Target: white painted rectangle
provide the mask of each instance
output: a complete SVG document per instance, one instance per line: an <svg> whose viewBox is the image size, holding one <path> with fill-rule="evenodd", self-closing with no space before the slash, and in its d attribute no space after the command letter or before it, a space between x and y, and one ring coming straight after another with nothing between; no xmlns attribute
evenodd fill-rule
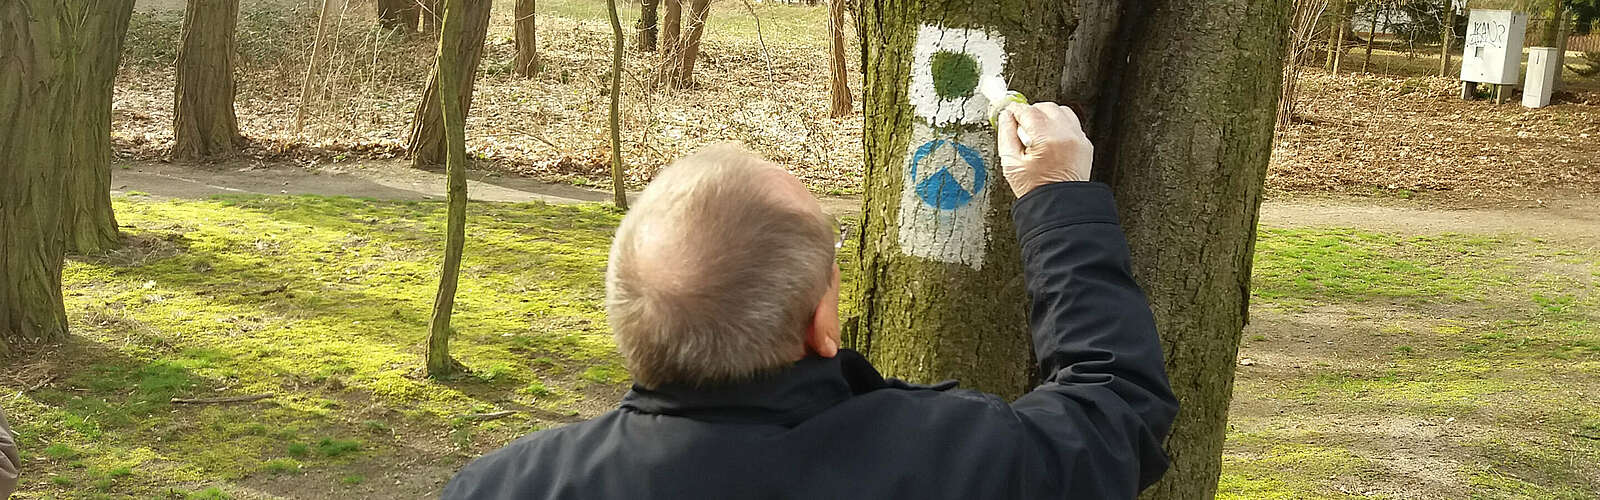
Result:
<svg viewBox="0 0 1600 500"><path fill-rule="evenodd" d="M1520 83L1523 42L1527 25L1527 14L1505 10L1472 9L1470 13L1462 61L1461 81L1509 85Z"/></svg>
<svg viewBox="0 0 1600 500"><path fill-rule="evenodd" d="M1557 48L1535 47L1529 50L1527 78L1523 91L1523 105L1530 108L1540 108L1550 104L1559 64L1559 53Z"/></svg>

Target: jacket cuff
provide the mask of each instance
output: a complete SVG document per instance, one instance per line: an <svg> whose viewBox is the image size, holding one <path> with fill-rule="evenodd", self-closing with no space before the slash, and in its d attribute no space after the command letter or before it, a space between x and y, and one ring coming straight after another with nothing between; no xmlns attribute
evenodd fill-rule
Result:
<svg viewBox="0 0 1600 500"><path fill-rule="evenodd" d="M1118 217L1112 192L1108 185L1098 182L1057 182L1036 188L1025 195L1014 204L1012 211L1013 220L1021 245L1025 247L1030 239L1048 230L1071 225L1089 223L1101 223L1118 224Z"/></svg>

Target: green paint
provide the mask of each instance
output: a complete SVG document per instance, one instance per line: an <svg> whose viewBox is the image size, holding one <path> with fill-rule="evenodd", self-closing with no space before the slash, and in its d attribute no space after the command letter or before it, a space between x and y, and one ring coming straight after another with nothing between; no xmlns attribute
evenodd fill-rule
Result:
<svg viewBox="0 0 1600 500"><path fill-rule="evenodd" d="M972 96L977 86L980 76L978 63L971 55L962 53L946 51L939 51L934 54L931 60L931 68L936 93L940 98L949 99Z"/></svg>

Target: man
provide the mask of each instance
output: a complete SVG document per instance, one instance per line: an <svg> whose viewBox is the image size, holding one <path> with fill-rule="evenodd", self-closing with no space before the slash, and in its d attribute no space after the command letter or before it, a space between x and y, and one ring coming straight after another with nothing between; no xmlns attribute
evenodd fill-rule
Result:
<svg viewBox="0 0 1600 500"><path fill-rule="evenodd" d="M644 192L616 232L607 273L607 312L621 352L636 383L618 409L586 422L532 434L469 464L445 487L444 498L863 498L1131 498L1160 477L1167 465L1162 446L1177 408L1165 376L1161 349L1145 297L1131 277L1128 253L1108 186L1088 182L1093 150L1072 112L1050 103L1014 105L1000 116L999 147L1005 177L1019 199L1011 210L1021 242L1025 283L1031 297L1030 326L1043 384L1011 404L987 394L885 379L857 353L839 348L839 276L829 222L799 179L735 147L714 147L669 166ZM1018 127L1035 140L1025 148L1017 138Z"/></svg>
<svg viewBox="0 0 1600 500"><path fill-rule="evenodd" d="M9 498L10 494L14 492L17 487L20 462L15 439L9 428L4 411L0 409L0 499Z"/></svg>

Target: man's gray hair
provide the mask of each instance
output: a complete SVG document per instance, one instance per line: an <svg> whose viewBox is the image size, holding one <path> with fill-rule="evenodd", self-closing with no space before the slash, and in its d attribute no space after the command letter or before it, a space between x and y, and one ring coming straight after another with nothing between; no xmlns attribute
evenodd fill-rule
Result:
<svg viewBox="0 0 1600 500"><path fill-rule="evenodd" d="M665 384L707 385L742 380L786 366L805 354L805 336L824 293L830 287L834 254L832 230L826 216L779 191L782 169L734 145L718 145L684 158L664 169L639 197L617 230L610 255L606 281L608 317L620 351L636 383L649 389Z"/></svg>

